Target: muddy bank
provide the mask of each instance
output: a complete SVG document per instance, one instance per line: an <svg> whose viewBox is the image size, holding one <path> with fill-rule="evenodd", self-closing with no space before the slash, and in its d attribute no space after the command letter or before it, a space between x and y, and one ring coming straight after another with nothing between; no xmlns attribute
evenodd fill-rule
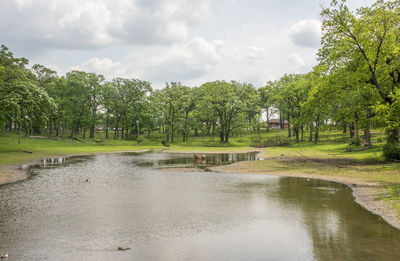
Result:
<svg viewBox="0 0 400 261"><path fill-rule="evenodd" d="M13 183L27 178L28 176L26 172L19 168L21 167L13 165L11 166L1 167L0 170L0 185L11 183Z"/></svg>

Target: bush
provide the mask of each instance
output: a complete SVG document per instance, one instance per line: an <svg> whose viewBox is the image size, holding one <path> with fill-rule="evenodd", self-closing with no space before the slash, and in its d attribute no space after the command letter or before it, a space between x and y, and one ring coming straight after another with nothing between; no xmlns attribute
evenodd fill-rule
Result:
<svg viewBox="0 0 400 261"><path fill-rule="evenodd" d="M249 143L249 140L246 138L242 138L244 137L240 138L237 138L235 141L239 143Z"/></svg>
<svg viewBox="0 0 400 261"><path fill-rule="evenodd" d="M140 144L146 142L146 138L144 136L140 136L138 137L137 138L137 143Z"/></svg>
<svg viewBox="0 0 400 261"><path fill-rule="evenodd" d="M132 135L125 135L125 140L127 140L132 141L137 140L136 135L134 134L130 134Z"/></svg>
<svg viewBox="0 0 400 261"><path fill-rule="evenodd" d="M162 139L163 135L159 133L151 133L151 134L147 139L154 142L160 142Z"/></svg>
<svg viewBox="0 0 400 261"><path fill-rule="evenodd" d="M361 144L361 139L359 138L352 138L349 145L351 145L360 146Z"/></svg>
<svg viewBox="0 0 400 261"><path fill-rule="evenodd" d="M400 144L398 143L392 143L388 142L384 145L383 150L383 156L388 160L400 160Z"/></svg>

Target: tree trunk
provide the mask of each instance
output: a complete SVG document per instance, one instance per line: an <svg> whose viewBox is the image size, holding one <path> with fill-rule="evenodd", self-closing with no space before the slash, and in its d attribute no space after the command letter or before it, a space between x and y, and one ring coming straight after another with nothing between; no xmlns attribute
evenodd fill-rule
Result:
<svg viewBox="0 0 400 261"><path fill-rule="evenodd" d="M54 122L54 127L55 133L56 131L55 137L58 137L59 133L60 123L60 121L56 120Z"/></svg>
<svg viewBox="0 0 400 261"><path fill-rule="evenodd" d="M90 128L90 138L93 139L94 139L95 128L96 127L92 126Z"/></svg>
<svg viewBox="0 0 400 261"><path fill-rule="evenodd" d="M109 127L109 115L107 111L106 122L106 131L105 129L106 133L106 139L109 139L109 129L108 131Z"/></svg>
<svg viewBox="0 0 400 261"><path fill-rule="evenodd" d="M175 112L173 108L172 112L171 127L171 143L175 142L174 141L174 124Z"/></svg>
<svg viewBox="0 0 400 261"><path fill-rule="evenodd" d="M288 125L288 138L291 138L292 134L291 136L291 129L290 120L290 116L288 113L288 119L287 117Z"/></svg>
<svg viewBox="0 0 400 261"><path fill-rule="evenodd" d="M309 142L312 142L313 140L313 123L310 124L310 129Z"/></svg>
<svg viewBox="0 0 400 261"><path fill-rule="evenodd" d="M390 143L399 143L399 129L397 128L393 128L395 129L392 129L387 132L388 134L388 138L387 142Z"/></svg>
<svg viewBox="0 0 400 261"><path fill-rule="evenodd" d="M354 125L355 133L355 141L356 145L359 145L360 144L359 131L358 120L358 116L356 112L355 114L355 121Z"/></svg>
<svg viewBox="0 0 400 261"><path fill-rule="evenodd" d="M187 111L186 111L185 116L184 128L183 135L183 142L186 142L187 140L187 134L186 136L187 132L187 126L188 116L189 112Z"/></svg>
<svg viewBox="0 0 400 261"><path fill-rule="evenodd" d="M319 137L319 114L318 114L316 119L315 134L314 139L314 143L317 144Z"/></svg>
<svg viewBox="0 0 400 261"><path fill-rule="evenodd" d="M49 136L52 136L52 121L49 121Z"/></svg>
<svg viewBox="0 0 400 261"><path fill-rule="evenodd" d="M364 130L364 134L363 136L365 143L366 146L370 146L371 145L371 141L370 126L368 122L367 125L365 129Z"/></svg>
<svg viewBox="0 0 400 261"><path fill-rule="evenodd" d="M119 135L119 119L117 116L116 121L116 122L114 134L114 139L118 139Z"/></svg>
<svg viewBox="0 0 400 261"><path fill-rule="evenodd" d="M171 124L172 107L172 106L171 102L170 104L169 102L168 117L167 124L167 128L166 132L167 132L166 140L168 141L170 140Z"/></svg>
<svg viewBox="0 0 400 261"><path fill-rule="evenodd" d="M353 123L349 126L350 134L350 138L353 139L354 137L354 124Z"/></svg>

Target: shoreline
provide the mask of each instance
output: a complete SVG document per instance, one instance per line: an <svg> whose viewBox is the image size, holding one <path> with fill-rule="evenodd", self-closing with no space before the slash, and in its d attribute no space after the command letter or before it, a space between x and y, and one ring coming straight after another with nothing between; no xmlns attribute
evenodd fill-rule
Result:
<svg viewBox="0 0 400 261"><path fill-rule="evenodd" d="M317 174L280 172L278 171L254 171L248 166L253 161L245 161L227 165L211 167L210 169L214 172L262 175L268 175L289 177L317 179L335 182L347 185L352 189L352 193L356 202L369 211L379 216L395 228L400 230L400 219L396 210L391 207L389 203L381 199L384 194L382 190L382 185L376 182L368 182L360 179L341 176L329 176ZM116 151L97 153L71 154L65 155L55 155L45 158L60 157L64 157L85 156L101 154L134 153L143 153L158 150L168 153L183 154L208 154L231 153L243 153L258 152L256 156L257 160L269 159L265 148L256 148L240 151L168 151L168 149L146 149L136 150ZM25 179L29 177L28 173L22 166L27 166L28 168L33 165L38 164L45 159L41 158L32 161L26 164L16 164L0 167L0 186L3 185L17 182ZM205 171L200 169L186 168L163 168L162 171L191 172L195 171L200 172Z"/></svg>
<svg viewBox="0 0 400 261"><path fill-rule="evenodd" d="M79 156L86 156L106 154L130 153L144 153L157 150L162 151L166 149L141 149L139 150L133 150L115 151L95 153L85 153L79 154L81 153L65 154L55 154L51 156L45 158L41 157L22 164L13 164L2 166L0 166L0 186L17 182L29 178L29 175L26 170L30 167L40 164L43 160L52 158L63 157L67 158Z"/></svg>
<svg viewBox="0 0 400 261"><path fill-rule="evenodd" d="M253 171L248 168L249 161L245 161L243 162L239 162L229 165L212 167L211 170L215 172L244 174L263 175L267 175L287 177L305 178L316 179L340 183L346 185L352 189L352 193L356 202L370 212L379 216L396 229L400 230L400 219L396 210L387 202L381 199L384 194L381 185L375 182L369 182L354 178L350 178L339 176L328 176L316 174L279 172L271 171Z"/></svg>

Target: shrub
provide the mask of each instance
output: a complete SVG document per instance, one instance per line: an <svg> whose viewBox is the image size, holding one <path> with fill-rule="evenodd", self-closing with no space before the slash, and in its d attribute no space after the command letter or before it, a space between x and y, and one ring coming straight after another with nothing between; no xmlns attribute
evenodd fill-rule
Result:
<svg viewBox="0 0 400 261"><path fill-rule="evenodd" d="M351 145L360 146L361 144L361 139L359 138L352 138L349 145Z"/></svg>
<svg viewBox="0 0 400 261"><path fill-rule="evenodd" d="M398 143L387 142L384 146L383 149L383 156L388 160L400 160L400 144Z"/></svg>
<svg viewBox="0 0 400 261"><path fill-rule="evenodd" d="M137 143L140 144L146 142L146 138L144 136L140 136L138 137L137 138Z"/></svg>
<svg viewBox="0 0 400 261"><path fill-rule="evenodd" d="M237 138L235 141L239 143L249 143L249 140L246 138L242 138L244 137L240 138Z"/></svg>

